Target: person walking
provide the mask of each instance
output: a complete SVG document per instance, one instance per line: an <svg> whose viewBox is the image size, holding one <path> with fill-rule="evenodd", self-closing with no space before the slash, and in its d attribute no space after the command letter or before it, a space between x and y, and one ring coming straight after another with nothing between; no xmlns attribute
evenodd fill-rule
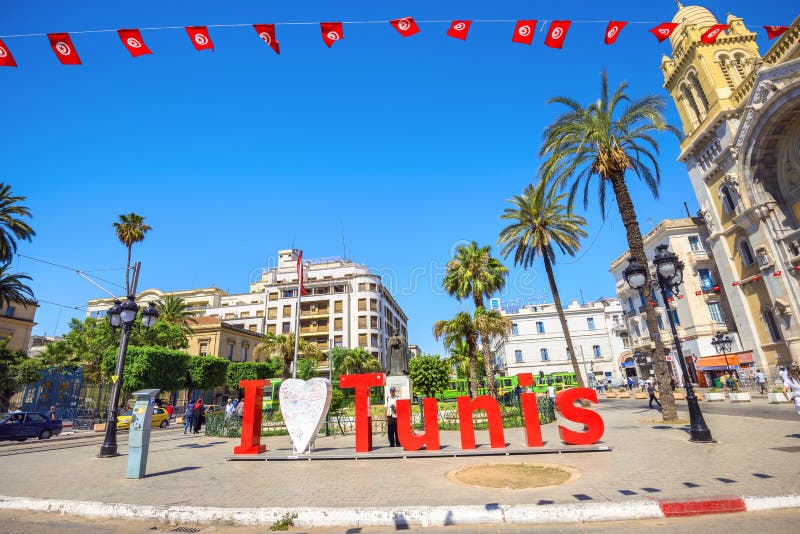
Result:
<svg viewBox="0 0 800 534"><path fill-rule="evenodd" d="M555 407L556 392L554 386L550 383L547 390L548 396L550 400L553 404L554 409Z"/></svg>
<svg viewBox="0 0 800 534"><path fill-rule="evenodd" d="M244 401L243 399L236 403L236 405L235 412L240 422L242 421L245 405Z"/></svg>
<svg viewBox="0 0 800 534"><path fill-rule="evenodd" d="M193 421L193 412L194 400L190 400L187 404L185 409L184 418L184 434L187 434L187 429L190 430L192 429Z"/></svg>
<svg viewBox="0 0 800 534"><path fill-rule="evenodd" d="M787 378L784 382L783 386L783 390L788 400L793 401L800 416L800 364L793 362L787 372Z"/></svg>
<svg viewBox="0 0 800 534"><path fill-rule="evenodd" d="M398 399L395 386L390 386L390 395L386 398L385 407L389 445L391 447L396 447L400 445L397 430L397 408L396 404Z"/></svg>
<svg viewBox="0 0 800 534"><path fill-rule="evenodd" d="M225 418L228 419L231 417L234 411L235 407L232 399L228 399L228 401L225 408Z"/></svg>
<svg viewBox="0 0 800 534"><path fill-rule="evenodd" d="M204 420L204 408L202 398L198 399L193 408L192 416L193 420L193 433L198 434L200 430Z"/></svg>
<svg viewBox="0 0 800 534"><path fill-rule="evenodd" d="M174 410L174 408L172 404L169 404L166 408L166 413L167 411L169 421L171 422Z"/></svg>
<svg viewBox="0 0 800 534"><path fill-rule="evenodd" d="M767 386L767 379L764 373L759 369L757 369L756 374L756 381L759 386L760 390L760 394L764 394Z"/></svg>
<svg viewBox="0 0 800 534"><path fill-rule="evenodd" d="M655 393L655 387L652 382L648 381L647 384L647 392L649 396L649 408L653 408L652 404L654 400L661 408L661 402L656 398Z"/></svg>
<svg viewBox="0 0 800 534"><path fill-rule="evenodd" d="M633 381L631 377L628 377L627 380L627 389L630 391L632 391L633 387Z"/></svg>

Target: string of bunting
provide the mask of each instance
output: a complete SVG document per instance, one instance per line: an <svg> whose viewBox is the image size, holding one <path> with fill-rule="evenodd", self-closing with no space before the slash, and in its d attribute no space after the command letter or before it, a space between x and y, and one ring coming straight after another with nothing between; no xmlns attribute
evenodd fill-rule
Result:
<svg viewBox="0 0 800 534"><path fill-rule="evenodd" d="M276 25L319 25L323 42L330 48L335 42L344 39L344 24L385 24L387 21L352 21L348 22L289 22L270 24L235 24L179 27L173 26L135 29L103 30L88 30L66 33L7 35L0 36L0 66L17 67L17 63L2 38L46 36L54 53L63 65L80 65L81 60L71 38L73 34L117 32L122 44L133 58L153 53L142 37L141 30L151 31L184 29L196 51L215 50L208 28L223 27L243 27L252 26L257 34L276 54L280 54L280 45L276 35ZM622 31L628 24L652 24L652 22L623 21L553 20L543 22L539 31L547 31L544 43L547 47L559 49L563 47L568 32L573 23L607 23L604 38L605 45L614 45ZM532 45L538 21L532 20L483 20L419 21L423 23L450 23L446 35L465 42L473 23L516 23L511 41L519 44ZM412 16L388 21L401 37L410 37L420 32L420 28ZM648 30L660 43L673 35L680 24L672 22L663 22ZM711 44L730 27L726 24L717 24L708 28L701 36L701 42ZM787 31L791 26L763 26L770 40L774 39Z"/></svg>

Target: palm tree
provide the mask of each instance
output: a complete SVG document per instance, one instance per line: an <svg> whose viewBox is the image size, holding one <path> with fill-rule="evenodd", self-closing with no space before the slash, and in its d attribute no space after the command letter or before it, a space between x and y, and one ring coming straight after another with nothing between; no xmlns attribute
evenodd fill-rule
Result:
<svg viewBox="0 0 800 534"><path fill-rule="evenodd" d="M56 367L60 373L64 368L73 371L79 367L81 362L81 357L73 354L66 340L48 344L39 356L42 364L46 367Z"/></svg>
<svg viewBox="0 0 800 534"><path fill-rule="evenodd" d="M453 258L448 262L443 286L448 293L460 300L471 296L475 305L476 310L484 306L484 296L488 297L505 287L505 279L509 270L500 261L492 257L490 246L480 247L473 241L468 245L460 245L456 250ZM490 339L481 334L482 353L485 355L490 353ZM496 390L494 383L494 373L487 372L487 384L491 393Z"/></svg>
<svg viewBox="0 0 800 534"><path fill-rule="evenodd" d="M119 241L127 247L126 280L126 291L129 295L131 291L130 284L130 268L132 244L143 241L146 233L152 229L152 228L144 223L144 217L134 213L130 213L126 215L124 214L119 215L119 222L112 223Z"/></svg>
<svg viewBox="0 0 800 534"><path fill-rule="evenodd" d="M504 244L501 254L505 257L514 251L514 264L529 268L538 257L542 258L544 264L557 312L565 338L570 358L579 387L584 387L583 381L555 279L552 264L555 260L555 246L563 253L574 255L579 248L579 240L587 235L584 227L586 223L585 219L572 213L563 203L566 194L559 194L545 182L541 181L536 187L532 184L527 186L523 194L508 200L514 207L507 207L500 219L514 221L501 231L498 242Z"/></svg>
<svg viewBox="0 0 800 534"><path fill-rule="evenodd" d="M31 277L21 273L8 273L9 263L0 265L0 309L4 309L8 305L13 302L21 302L23 303L32 301L34 297L31 288L24 283L25 280L31 280Z"/></svg>
<svg viewBox="0 0 800 534"><path fill-rule="evenodd" d="M497 393L495 383L493 379L494 375L494 361L491 350L491 341L499 339L505 340L510 335L512 327L512 323L510 319L497 310L487 310L482 307L475 309L474 320L475 326L480 333L482 344L483 361L486 373L487 380L488 394L495 398Z"/></svg>
<svg viewBox="0 0 800 534"><path fill-rule="evenodd" d="M440 320L435 323L433 329L433 336L438 340L443 338L445 347L449 352L463 343L467 344L467 349L469 365L470 393L473 398L478 395L477 386L477 352L478 332L472 316L466 312L459 312L453 319L447 320Z"/></svg>
<svg viewBox="0 0 800 534"><path fill-rule="evenodd" d="M22 217L31 217L29 208L17 204L27 198L23 196L12 196L10 185L0 182L0 263L10 263L17 249L17 240L25 240L30 242L35 233L28 224L23 221Z"/></svg>
<svg viewBox="0 0 800 534"><path fill-rule="evenodd" d="M159 319L165 323L179 325L186 336L192 335L191 324L197 324L197 320L193 316L192 312L186 310L186 305L184 299L171 294L166 294L157 304L157 308L159 312Z"/></svg>
<svg viewBox="0 0 800 534"><path fill-rule="evenodd" d="M362 347L347 350L339 362L338 371L341 374L356 374L376 371L381 368L381 363L379 359L372 355L369 351Z"/></svg>
<svg viewBox="0 0 800 534"><path fill-rule="evenodd" d="M602 216L606 216L607 189L612 189L625 229L631 257L642 265L647 265L641 233L633 203L627 188L626 177L633 175L644 182L655 198L659 195L660 170L657 162L658 146L653 134L669 131L680 138L679 131L667 123L664 117L665 101L660 97L651 95L631 100L626 93L627 83L623 81L610 97L607 76L604 70L601 76L601 94L597 101L584 107L574 100L566 97L554 97L549 102L565 105L568 109L551 123L543 133L544 141L539 154L545 159L540 170L543 179L558 183L565 187L569 185L571 207L578 192L582 186L584 207L588 206L591 187L596 180L597 194ZM660 337L655 334L656 354L655 358L656 376L660 388L664 420L677 419L675 403L669 383L670 378ZM652 333L659 333L655 310L647 305L646 314L648 330ZM649 287L650 273L646 272L647 284L643 287Z"/></svg>
<svg viewBox="0 0 800 534"><path fill-rule="evenodd" d="M294 360L294 333L282 334L276 334L268 332L264 337L262 342L255 347L255 354L265 354L271 356L276 356L283 362L282 378L285 380L289 378L291 373L291 367ZM312 358L318 361L322 357L322 353L314 346L301 337L298 343L298 350L305 357Z"/></svg>

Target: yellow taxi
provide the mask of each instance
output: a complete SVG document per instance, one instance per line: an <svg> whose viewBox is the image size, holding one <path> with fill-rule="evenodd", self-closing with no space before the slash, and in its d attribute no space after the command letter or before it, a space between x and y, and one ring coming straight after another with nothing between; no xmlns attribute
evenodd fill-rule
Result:
<svg viewBox="0 0 800 534"><path fill-rule="evenodd" d="M156 427L165 428L169 426L169 416L165 409L156 407L153 408L152 427ZM130 410L117 417L117 429L129 429L132 418L132 412Z"/></svg>

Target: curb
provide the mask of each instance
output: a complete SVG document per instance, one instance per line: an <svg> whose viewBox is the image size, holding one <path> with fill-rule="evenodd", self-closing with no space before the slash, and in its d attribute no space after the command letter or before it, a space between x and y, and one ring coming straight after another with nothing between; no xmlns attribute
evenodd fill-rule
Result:
<svg viewBox="0 0 800 534"><path fill-rule="evenodd" d="M585 503L542 505L509 505L417 506L382 508L367 507L336 508L314 507L236 508L158 506L0 496L0 509L58 513L89 518L101 518L125 520L149 520L169 524L216 524L248 526L268 526L294 513L294 525L301 528L322 527L384 527L407 528L411 525L432 526L495 524L514 524L567 523L653 519L722 513L800 508L800 494L789 494L780 496L752 497L714 497L705 499L657 500L636 500L600 503Z"/></svg>

